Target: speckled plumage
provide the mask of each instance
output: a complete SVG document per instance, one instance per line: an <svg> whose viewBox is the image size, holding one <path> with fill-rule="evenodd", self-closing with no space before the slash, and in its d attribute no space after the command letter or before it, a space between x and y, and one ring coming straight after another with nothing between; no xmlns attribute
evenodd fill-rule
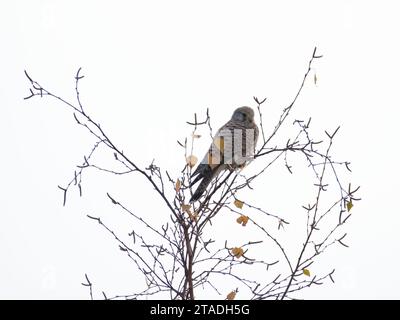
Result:
<svg viewBox="0 0 400 320"><path fill-rule="evenodd" d="M249 107L240 107L235 110L230 120L218 130L208 151L201 162L193 173L190 187L201 180L199 185L191 197L190 202L199 200L202 195L205 191L212 180L216 177L223 171L229 169L236 169L242 166L247 162L252 159L258 138L259 132L258 126L254 123L254 111Z"/></svg>

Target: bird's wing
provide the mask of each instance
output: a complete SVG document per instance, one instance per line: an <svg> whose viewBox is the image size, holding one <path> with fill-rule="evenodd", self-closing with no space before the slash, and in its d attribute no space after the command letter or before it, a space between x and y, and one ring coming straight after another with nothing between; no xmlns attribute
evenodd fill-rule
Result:
<svg viewBox="0 0 400 320"><path fill-rule="evenodd" d="M224 156L224 148L231 148L229 145L225 146L224 140L220 134L228 127L229 122L219 129L214 138L207 152L191 176L192 179L190 183L189 187L191 187L199 181L202 180L195 192L190 200L191 202L199 199L206 189L207 187L214 177L218 176L218 174L226 168Z"/></svg>
<svg viewBox="0 0 400 320"><path fill-rule="evenodd" d="M198 200L205 191L210 182L222 171L226 169L230 166L236 167L242 165L250 159L244 158L242 157L248 156L253 157L259 133L257 125L252 128L248 128L241 122L230 120L218 130L208 151L194 172L191 177L192 179L189 187L191 187L199 181L201 181L198 187L192 196L190 202ZM244 163L235 163L238 158L246 160ZM255 129L251 132L246 131L246 129ZM240 150L242 154L235 155L235 152L239 152ZM237 134L241 134L241 139L235 135ZM241 143L241 148L236 144Z"/></svg>

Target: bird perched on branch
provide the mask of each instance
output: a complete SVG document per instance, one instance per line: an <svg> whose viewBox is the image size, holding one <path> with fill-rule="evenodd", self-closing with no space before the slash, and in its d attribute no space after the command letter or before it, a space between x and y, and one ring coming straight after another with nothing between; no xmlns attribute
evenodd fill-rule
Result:
<svg viewBox="0 0 400 320"><path fill-rule="evenodd" d="M258 127L254 121L254 111L249 107L240 107L235 110L230 120L218 130L208 151L196 169L191 176L192 180L189 186L190 188L199 181L201 181L196 190L191 197L190 202L199 200L202 195L205 191L212 180L225 170L233 170L244 167L244 165L254 157L255 148L259 133Z"/></svg>

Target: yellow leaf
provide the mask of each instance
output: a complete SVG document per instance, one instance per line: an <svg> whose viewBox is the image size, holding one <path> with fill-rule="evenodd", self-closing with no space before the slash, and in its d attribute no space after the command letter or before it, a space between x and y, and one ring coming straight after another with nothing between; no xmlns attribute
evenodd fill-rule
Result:
<svg viewBox="0 0 400 320"><path fill-rule="evenodd" d="M247 222L248 222L249 218L248 216L241 215L240 217L236 219L237 223L241 224L242 226L246 226Z"/></svg>
<svg viewBox="0 0 400 320"><path fill-rule="evenodd" d="M232 254L237 258L240 258L243 254L244 252L242 248L238 247L235 247L231 249Z"/></svg>
<svg viewBox="0 0 400 320"><path fill-rule="evenodd" d="M352 209L353 205L352 200L349 201L349 203L348 201L346 205L348 212Z"/></svg>
<svg viewBox="0 0 400 320"><path fill-rule="evenodd" d="M188 156L186 159L186 163L190 166L188 167L193 168L196 164L198 160L196 156L192 155Z"/></svg>
<svg viewBox="0 0 400 320"><path fill-rule="evenodd" d="M228 294L226 299L229 300L234 300L236 295L236 293L237 292L233 291Z"/></svg>
<svg viewBox="0 0 400 320"><path fill-rule="evenodd" d="M244 202L241 201L237 199L234 201L234 205L238 208L242 209Z"/></svg>
<svg viewBox="0 0 400 320"><path fill-rule="evenodd" d="M181 187L181 182L178 178L175 185L175 189L177 193L178 193Z"/></svg>
<svg viewBox="0 0 400 320"><path fill-rule="evenodd" d="M303 274L309 277L310 277L310 271L307 269L303 269Z"/></svg>
<svg viewBox="0 0 400 320"><path fill-rule="evenodd" d="M242 226L246 226L247 222L248 222L249 218L248 216L243 216L242 222Z"/></svg>
<svg viewBox="0 0 400 320"><path fill-rule="evenodd" d="M236 219L237 223L241 224L243 220L243 217L245 216L242 215Z"/></svg>

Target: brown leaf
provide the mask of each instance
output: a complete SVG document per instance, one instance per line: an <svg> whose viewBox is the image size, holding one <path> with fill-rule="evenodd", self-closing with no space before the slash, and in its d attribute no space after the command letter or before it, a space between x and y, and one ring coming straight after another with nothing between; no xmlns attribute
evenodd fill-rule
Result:
<svg viewBox="0 0 400 320"><path fill-rule="evenodd" d="M244 202L237 199L234 201L234 204L237 208L242 209Z"/></svg>
<svg viewBox="0 0 400 320"><path fill-rule="evenodd" d="M234 300L236 295L236 291L233 291L229 293L226 298L228 300Z"/></svg>
<svg viewBox="0 0 400 320"><path fill-rule="evenodd" d="M182 203L181 208L183 211L189 213L187 214L191 214L190 208L191 210L191 205L183 204Z"/></svg>
<svg viewBox="0 0 400 320"><path fill-rule="evenodd" d="M242 226L246 226L247 222L248 222L249 218L248 216L241 215L240 217L236 219L237 223L241 224Z"/></svg>
<svg viewBox="0 0 400 320"><path fill-rule="evenodd" d="M175 189L177 193L178 193L181 187L181 182L178 178L175 185Z"/></svg>
<svg viewBox="0 0 400 320"><path fill-rule="evenodd" d="M231 249L232 254L237 258L238 258L242 257L244 252L242 248L238 247L235 247Z"/></svg>
<svg viewBox="0 0 400 320"><path fill-rule="evenodd" d="M193 214L190 212L188 212L190 219L195 222L198 220L198 215L197 213L193 213Z"/></svg>
<svg viewBox="0 0 400 320"><path fill-rule="evenodd" d="M236 222L240 224L242 223L243 219L243 215L242 215L236 219Z"/></svg>
<svg viewBox="0 0 400 320"><path fill-rule="evenodd" d="M249 218L248 216L243 216L242 222L242 226L246 226L247 222L248 222Z"/></svg>

